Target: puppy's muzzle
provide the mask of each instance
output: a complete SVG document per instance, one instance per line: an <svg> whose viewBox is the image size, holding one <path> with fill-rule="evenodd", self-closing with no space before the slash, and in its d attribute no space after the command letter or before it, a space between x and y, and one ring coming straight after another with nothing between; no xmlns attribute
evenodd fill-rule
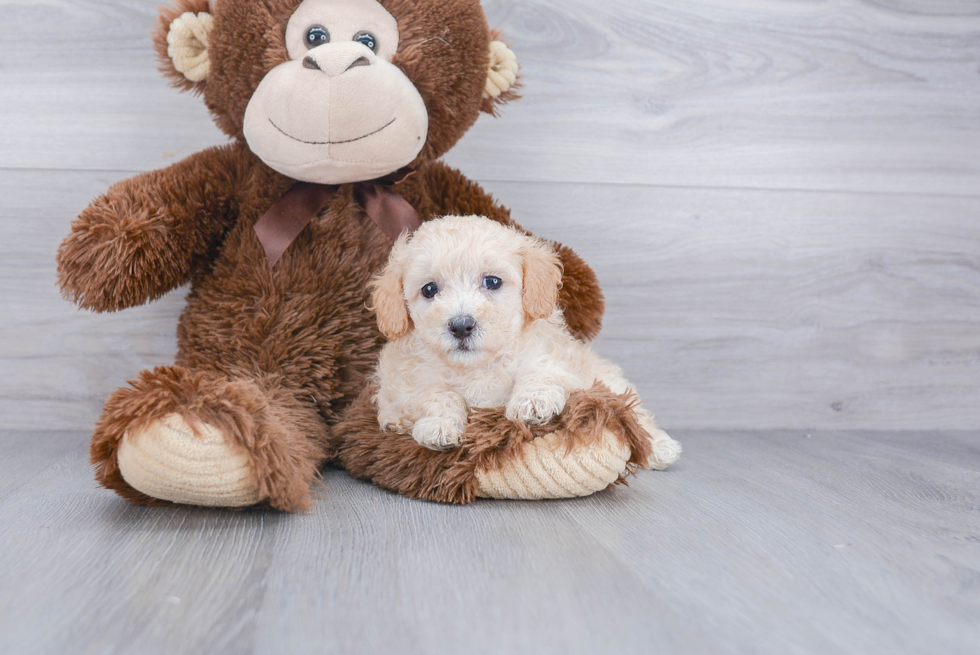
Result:
<svg viewBox="0 0 980 655"><path fill-rule="evenodd" d="M463 341L472 335L477 325L476 320L471 316L459 316L450 320L448 324L448 328L453 337L459 341Z"/></svg>

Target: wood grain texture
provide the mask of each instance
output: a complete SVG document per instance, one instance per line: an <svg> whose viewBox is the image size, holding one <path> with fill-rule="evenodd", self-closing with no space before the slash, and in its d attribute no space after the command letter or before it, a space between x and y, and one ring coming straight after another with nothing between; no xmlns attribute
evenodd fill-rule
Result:
<svg viewBox="0 0 980 655"><path fill-rule="evenodd" d="M529 183L491 183L488 188L514 208L515 218L537 233L571 244L596 268L609 302L604 331L597 343L598 350L621 364L666 428L763 428L966 429L980 424L980 267L979 201L971 198L689 189ZM148 306L106 316L80 312L59 297L55 284L53 254L73 215L120 174L14 171L0 179L0 304L7 309L0 323L0 366L16 374L0 377L0 410L10 427L29 429L75 429L92 425L106 396L144 368L171 362L175 351L175 329L184 291Z"/></svg>
<svg viewBox="0 0 980 655"><path fill-rule="evenodd" d="M795 428L968 429L980 424L980 204L968 198L631 187L493 183L488 188L511 204L516 219L536 232L573 244L596 269L608 297L608 311L597 349L621 364L665 426L685 428Z"/></svg>
<svg viewBox="0 0 980 655"><path fill-rule="evenodd" d="M465 507L449 507L409 500L350 479L344 472L328 470L314 510L302 516L181 508L139 509L94 486L85 463L84 433L4 433L5 456L0 459L0 480L31 471L0 494L0 653L317 653L604 652L643 653L870 653L967 655L980 639L980 550L980 452L977 433L759 432L688 432L677 435L687 447L682 463L667 473L644 472L625 486L583 500L554 502L481 502Z"/></svg>
<svg viewBox="0 0 980 655"><path fill-rule="evenodd" d="M633 1L546 0L532 3L489 2L491 19L514 43L526 75L527 98L510 110L508 128L520 138L500 141L499 128L482 121L464 147L449 156L468 170L481 162L480 179L632 183L664 185L979 194L980 96L980 7L973 1L824 2L755 0Z"/></svg>
<svg viewBox="0 0 980 655"><path fill-rule="evenodd" d="M491 23L504 28L525 62L526 96L499 121L484 119L449 158L490 187L527 227L575 246L598 268L611 302L600 348L623 365L669 427L972 428L980 415L980 333L977 329L978 176L978 5L968 2L709 2L541 2L487 2ZM221 139L198 99L176 93L157 75L148 39L156 0L0 3L0 117L0 303L0 357L12 373L0 382L0 407L12 428L69 429L92 423L106 394L144 367L171 361L181 296L116 316L79 315L58 298L53 286L53 253L70 220L93 197L128 172L162 166ZM69 58L48 41L52 24L73 48ZM881 193L807 193L766 188L874 190Z"/></svg>
<svg viewBox="0 0 980 655"><path fill-rule="evenodd" d="M485 117L448 159L479 180L631 183L688 186L809 189L980 195L980 8L974 0L803 1L743 0L698 0L681 3L653 0L537 0L533 2L486 1L492 26L501 28L513 43L524 67L525 99L508 108L499 122ZM34 0L30 3L0 4L0 48L3 52L0 104L0 167L141 170L153 169L222 139L197 100L171 92L156 73L148 38L158 0ZM60 43L71 43L69 59Z"/></svg>
<svg viewBox="0 0 980 655"><path fill-rule="evenodd" d="M57 295L53 255L73 216L114 181L168 163L223 140L198 99L177 94L157 75L148 37L159 0L15 0L0 3L0 406L6 432L0 432L0 653L421 653L506 652L974 654L980 637L980 164L980 4L970 0L736 0L484 1L493 26L503 29L524 63L525 96L496 121L484 117L449 158L488 187L534 232L572 245L597 269L610 303L599 350L622 364L659 418L686 446L680 465L585 500L530 503L480 502L462 509L410 501L327 470L313 512L302 515L129 506L94 483L86 454L89 431L107 394L143 368L171 361L184 290L118 316L79 313Z"/></svg>

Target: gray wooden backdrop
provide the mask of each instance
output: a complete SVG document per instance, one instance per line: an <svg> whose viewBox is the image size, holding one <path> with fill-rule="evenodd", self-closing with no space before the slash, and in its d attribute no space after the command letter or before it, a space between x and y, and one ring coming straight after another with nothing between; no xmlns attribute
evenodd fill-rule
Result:
<svg viewBox="0 0 980 655"><path fill-rule="evenodd" d="M980 3L968 0L691 0L485 2L493 26L503 29L524 64L525 96L497 120L485 116L447 159L494 192L528 228L576 247L598 271L610 302L599 350L622 363L667 428L975 428L980 422ZM198 99L175 92L156 73L149 40L158 0L3 0L0 4L0 357L0 413L8 427L73 430L92 424L105 396L144 367L172 361L181 292L145 308L101 316L76 312L55 290L53 255L72 218L112 181L168 164L223 139Z"/></svg>
<svg viewBox="0 0 980 655"><path fill-rule="evenodd" d="M570 653L975 654L980 643L980 28L980 0L485 0L492 24L504 30L524 65L525 97L496 120L484 117L448 159L499 196L526 227L576 247L598 271L610 301L599 349L623 365L659 418L686 446L679 465L586 499L535 503L482 502L453 508L405 499L327 469L312 511L299 515L130 506L93 483L86 442L105 396L144 367L171 362L183 292L113 316L79 312L57 295L53 253L75 214L113 182L222 142L199 100L170 90L156 72L148 35L159 0L0 0L0 653Z"/></svg>

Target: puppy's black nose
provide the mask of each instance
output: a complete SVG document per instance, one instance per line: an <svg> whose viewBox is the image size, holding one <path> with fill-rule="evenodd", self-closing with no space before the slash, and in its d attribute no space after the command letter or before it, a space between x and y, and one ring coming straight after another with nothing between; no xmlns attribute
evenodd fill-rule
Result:
<svg viewBox="0 0 980 655"><path fill-rule="evenodd" d="M477 324L475 319L470 316L464 316L460 317L456 317L450 320L448 326L450 331L454 337L459 340L465 339L471 335Z"/></svg>

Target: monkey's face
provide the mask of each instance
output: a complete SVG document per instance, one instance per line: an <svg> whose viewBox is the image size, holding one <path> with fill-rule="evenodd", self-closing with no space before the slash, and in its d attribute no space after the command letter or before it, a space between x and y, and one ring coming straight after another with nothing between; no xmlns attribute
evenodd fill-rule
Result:
<svg viewBox="0 0 980 655"><path fill-rule="evenodd" d="M516 59L503 43L494 42L479 0L171 0L175 6L163 9L155 40L162 67L177 87L201 93L219 127L232 138L245 140L253 153L273 169L297 180L331 184L366 181L434 160L446 153L475 121L481 111L493 114L500 104L517 97L510 89L517 76Z"/></svg>
<svg viewBox="0 0 980 655"><path fill-rule="evenodd" d="M420 93L401 69L391 63L399 44L398 21L375 0L304 0L290 18L284 36L289 59L266 74L248 103L244 119L244 135L252 151L270 167L297 180L328 184L340 184L377 178L401 169L416 159L425 144L428 130L428 113Z"/></svg>

